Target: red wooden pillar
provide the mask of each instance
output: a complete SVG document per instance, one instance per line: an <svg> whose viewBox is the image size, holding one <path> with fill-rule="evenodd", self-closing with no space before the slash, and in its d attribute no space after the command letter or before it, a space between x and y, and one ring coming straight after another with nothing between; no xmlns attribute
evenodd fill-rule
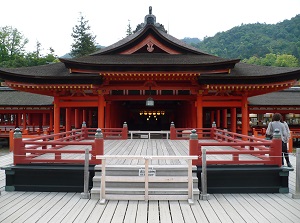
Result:
<svg viewBox="0 0 300 223"><path fill-rule="evenodd" d="M26 114L27 113L23 112L23 124L22 122L23 129L26 129L27 125L27 121Z"/></svg>
<svg viewBox="0 0 300 223"><path fill-rule="evenodd" d="M98 95L98 128L104 128L104 108L105 106L104 95L100 95L102 94Z"/></svg>
<svg viewBox="0 0 300 223"><path fill-rule="evenodd" d="M195 102L193 102L195 101L191 102L191 126L189 127L196 128L197 126L197 109L195 105Z"/></svg>
<svg viewBox="0 0 300 223"><path fill-rule="evenodd" d="M32 125L32 121L31 120L32 114L30 113L28 113L28 125Z"/></svg>
<svg viewBox="0 0 300 223"><path fill-rule="evenodd" d="M227 129L228 128L227 115L227 109L223 109L222 112L223 126L224 129Z"/></svg>
<svg viewBox="0 0 300 223"><path fill-rule="evenodd" d="M71 129L71 108L67 107L66 110L66 119L65 117L66 121L65 126L66 127L66 131L70 131Z"/></svg>
<svg viewBox="0 0 300 223"><path fill-rule="evenodd" d="M231 108L231 132L236 132L237 123L236 116L237 115L236 108Z"/></svg>
<svg viewBox="0 0 300 223"><path fill-rule="evenodd" d="M84 121L85 123L87 118L87 113L86 109L83 109L82 112L82 120L81 125Z"/></svg>
<svg viewBox="0 0 300 223"><path fill-rule="evenodd" d="M247 97L248 99L247 95L243 95L242 100L242 109L241 107L242 115L242 134L244 135L248 135L249 118L248 109L248 104Z"/></svg>
<svg viewBox="0 0 300 223"><path fill-rule="evenodd" d="M79 114L79 110L77 107L75 110L75 129L81 128L80 127Z"/></svg>
<svg viewBox="0 0 300 223"><path fill-rule="evenodd" d="M58 134L60 131L60 108L59 99L60 98L56 97L54 99L54 134Z"/></svg>
<svg viewBox="0 0 300 223"><path fill-rule="evenodd" d="M48 125L47 124L47 114L45 113L43 113L42 120L42 126Z"/></svg>
<svg viewBox="0 0 300 223"><path fill-rule="evenodd" d="M22 125L22 114L21 113L17 113L17 125L20 126Z"/></svg>
<svg viewBox="0 0 300 223"><path fill-rule="evenodd" d="M53 127L54 117L54 111L52 112L51 110L50 115L50 116L49 120L50 118L49 123L49 130L52 131L53 131Z"/></svg>
<svg viewBox="0 0 300 223"><path fill-rule="evenodd" d="M111 102L106 102L105 115L106 113L105 120L105 127L107 128L111 128Z"/></svg>
<svg viewBox="0 0 300 223"><path fill-rule="evenodd" d="M191 117L192 106L190 102L189 101L185 102L187 103L187 114L188 120L187 127L190 128L192 127L192 115Z"/></svg>
<svg viewBox="0 0 300 223"><path fill-rule="evenodd" d="M217 128L220 128L221 126L221 119L220 110L217 110L216 113L216 122Z"/></svg>
<svg viewBox="0 0 300 223"><path fill-rule="evenodd" d="M198 135L197 135L195 130L192 130L191 135L190 133L189 148L189 155L192 156L197 156L201 155L201 148L200 146L200 150L199 152L198 141ZM200 165L200 161L198 157L198 160L193 160L192 163L194 165Z"/></svg>
<svg viewBox="0 0 300 223"><path fill-rule="evenodd" d="M196 108L197 106L197 128L203 128L203 108L202 104L203 100L203 96L202 94L198 94L197 97Z"/></svg>

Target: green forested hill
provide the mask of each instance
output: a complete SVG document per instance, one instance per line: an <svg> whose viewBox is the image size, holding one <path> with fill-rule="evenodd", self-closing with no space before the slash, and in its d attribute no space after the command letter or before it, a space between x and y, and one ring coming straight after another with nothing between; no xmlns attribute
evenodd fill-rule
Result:
<svg viewBox="0 0 300 223"><path fill-rule="evenodd" d="M192 45L198 48L202 51L218 56L228 58L236 58L245 59L254 56L259 57L263 57L267 54L271 53L278 54L286 54L293 55L299 59L300 59L300 14L290 20L286 20L276 24L263 24L259 23L253 24L243 24L224 32L219 32L213 37L208 37L198 43Z"/></svg>

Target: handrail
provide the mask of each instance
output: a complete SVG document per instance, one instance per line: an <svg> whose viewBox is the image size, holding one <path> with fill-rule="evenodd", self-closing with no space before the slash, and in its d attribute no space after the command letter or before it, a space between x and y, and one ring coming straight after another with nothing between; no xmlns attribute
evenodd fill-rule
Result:
<svg viewBox="0 0 300 223"><path fill-rule="evenodd" d="M211 132L211 128L179 128L171 127L170 130L170 139L189 139L189 135L191 132L191 130L195 129L197 134L199 138L204 138L204 136L210 136L207 138L210 138Z"/></svg>
<svg viewBox="0 0 300 223"><path fill-rule="evenodd" d="M111 178L112 182L113 177L110 178L106 176L106 159L144 159L145 161L144 168L145 166L145 173L143 182L145 182L145 191L144 200L149 200L149 182L157 182L154 176L149 177L149 160L156 159L184 159L188 160L188 180L187 178L188 186L188 201L191 205L193 202L193 190L192 167L192 160L198 159L198 157L196 156L145 156L141 155L141 156L119 155L105 155L101 156L96 156L96 159L101 159L102 161L102 170L101 182L100 199L100 203L103 204L106 202L106 181ZM132 182L141 182L140 177L138 181L134 178L131 176L127 176L129 177L122 177L123 179L127 178ZM164 179L169 180L169 176ZM173 179L176 177L172 177ZM176 178L174 181L176 182Z"/></svg>
<svg viewBox="0 0 300 223"><path fill-rule="evenodd" d="M94 136L94 140L90 141L81 141L85 139L86 133L80 129L81 130L74 130L62 133L37 137L33 138L27 140L22 138L22 133L16 129L14 136L14 164L45 163L64 163L73 164L84 163L84 158L75 159L73 158L69 159L65 158L62 158L62 154L84 154L85 152L84 148L82 149L68 149L62 148L69 145L81 145L90 147L91 164L100 164L99 160L96 160L96 155L103 155L104 147L103 137L100 128ZM44 157L42 156L47 154L54 154L50 157Z"/></svg>
<svg viewBox="0 0 300 223"><path fill-rule="evenodd" d="M221 155L231 155L231 159L225 156L227 159L220 160L218 156L218 160L208 160L206 161L208 165L217 164L253 164L276 165L281 166L281 139L273 138L272 141L254 137L252 136L248 136L223 130L212 128L212 139L219 141L217 142L199 142L195 129L190 136L190 146L189 150L191 155L197 155L201 157L202 150L202 146L208 147L213 146L220 148L221 147L228 146L234 148L238 150L222 150L220 149L212 151L213 150L207 150L206 153L208 155L212 155L216 154ZM248 158L249 159L245 160L240 159L240 155L248 155L246 154L254 156L252 159ZM193 161L193 165L201 165L202 160L198 159L197 161Z"/></svg>

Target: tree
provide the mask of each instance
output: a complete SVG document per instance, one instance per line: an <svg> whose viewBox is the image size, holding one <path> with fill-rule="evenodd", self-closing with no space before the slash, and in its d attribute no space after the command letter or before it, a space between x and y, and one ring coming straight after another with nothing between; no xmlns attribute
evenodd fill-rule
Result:
<svg viewBox="0 0 300 223"><path fill-rule="evenodd" d="M133 33L130 23L130 20L128 20L128 23L126 32L126 36L132 35Z"/></svg>
<svg viewBox="0 0 300 223"><path fill-rule="evenodd" d="M25 52L25 46L28 42L28 39L24 38L22 34L18 30L11 27L0 27L0 67L12 68L21 67L25 67L41 65L58 62L57 56L54 54L54 50L50 47L49 52L45 57L41 53L42 49L42 45L38 40L36 43L36 50L33 52Z"/></svg>
<svg viewBox="0 0 300 223"><path fill-rule="evenodd" d="M299 66L299 62L297 58L295 56L286 54L278 54L268 53L270 54L266 54L265 57L261 58L259 58L255 56L251 57L249 59L245 59L242 61L246 63L253 64L267 66L289 67L297 67Z"/></svg>
<svg viewBox="0 0 300 223"><path fill-rule="evenodd" d="M71 46L71 51L70 55L73 57L78 57L87 55L96 51L97 49L95 41L96 36L94 36L89 32L90 28L88 24L88 20L85 20L85 19L81 14L78 22L80 23L74 27L73 28L73 33L70 35L74 38L74 42Z"/></svg>
<svg viewBox="0 0 300 223"><path fill-rule="evenodd" d="M298 67L299 65L298 59L295 56L291 55L283 54L281 55L277 55L276 61L275 62L275 66L284 67Z"/></svg>
<svg viewBox="0 0 300 223"><path fill-rule="evenodd" d="M24 38L24 36L17 29L13 28L10 26L6 26L4 27L0 27L0 64L5 61L12 60L18 60L19 58L24 56L25 52L25 46L28 42L28 39Z"/></svg>

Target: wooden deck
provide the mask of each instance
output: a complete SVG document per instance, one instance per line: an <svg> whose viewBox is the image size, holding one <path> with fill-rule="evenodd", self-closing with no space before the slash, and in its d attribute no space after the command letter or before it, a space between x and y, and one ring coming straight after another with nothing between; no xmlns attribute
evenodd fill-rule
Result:
<svg viewBox="0 0 300 223"><path fill-rule="evenodd" d="M109 201L104 205L100 205L97 200L85 199L81 199L80 193L34 192L4 192L5 180L4 170L0 170L0 222L44 222L102 222L106 223L111 222L121 222L138 223L155 222L153 223L184 222L190 223L197 222L267 222L291 222L300 223L300 199L293 199L291 195L295 192L296 171L290 172L289 183L290 194L211 194L208 201L203 200L195 201L195 205L189 205L187 201ZM105 154L132 155L188 155L188 140L175 140L135 139L133 140L105 140ZM12 163L12 154L8 154L0 156L0 167ZM136 161L113 160L111 164L129 165ZM290 157L292 163L295 167L296 158L292 153ZM179 159L173 164L181 164ZM167 161L158 161L160 165Z"/></svg>

